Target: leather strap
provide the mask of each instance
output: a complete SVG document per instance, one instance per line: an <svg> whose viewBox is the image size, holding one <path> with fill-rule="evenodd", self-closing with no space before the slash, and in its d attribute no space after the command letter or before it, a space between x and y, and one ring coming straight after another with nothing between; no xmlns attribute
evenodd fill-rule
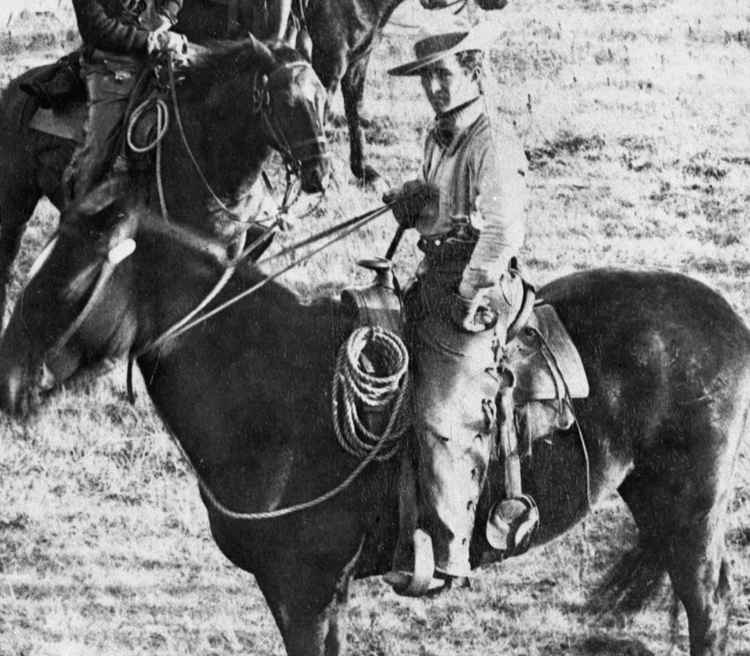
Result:
<svg viewBox="0 0 750 656"><path fill-rule="evenodd" d="M534 309L536 298L535 288L532 284L521 278L523 289L523 295L521 307L516 315L507 328L506 342L511 341L526 324ZM514 275L520 275L516 271Z"/></svg>
<svg viewBox="0 0 750 656"><path fill-rule="evenodd" d="M522 496L521 465L514 419L513 386L503 384L498 394L502 419L499 423L498 436L503 455L505 474L504 478L506 497L511 499Z"/></svg>

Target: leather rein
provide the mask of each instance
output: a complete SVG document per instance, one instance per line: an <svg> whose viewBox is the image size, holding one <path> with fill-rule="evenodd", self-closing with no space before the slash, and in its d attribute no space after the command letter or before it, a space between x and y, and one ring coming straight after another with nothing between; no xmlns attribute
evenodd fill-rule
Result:
<svg viewBox="0 0 750 656"><path fill-rule="evenodd" d="M293 176L299 176L305 163L316 155L297 157L294 153L295 148L301 149L310 145L326 144L326 138L322 131L311 138L290 144L283 131L274 125L274 115L271 111L271 98L269 84L276 75L293 68L312 68L311 63L305 60L281 63L265 76L256 69L253 80L253 101L252 112L260 117L268 137L276 149L281 153L286 172L286 187L279 213L284 214L300 193L291 193ZM200 180L220 209L225 212L228 219L241 223L246 223L227 206L213 189L200 166L188 141L182 118L176 90L176 83L173 58L169 56L167 63L170 93L178 128L183 144ZM262 172L266 186L270 188L270 184L266 175ZM322 87L318 77L314 76L315 81Z"/></svg>
<svg viewBox="0 0 750 656"><path fill-rule="evenodd" d="M275 126L270 101L269 82L278 74L292 68L312 68L308 61L300 61L280 63L268 76L256 71L253 78L253 97L252 114L260 117L268 139L281 154L286 173L286 188L278 214L285 214L299 195L299 191L292 193L293 176L299 176L304 163L317 155L297 157L293 153L312 145L326 144L326 139L322 131L312 138L289 143L282 130ZM165 220L170 220L166 203L162 173L162 154L161 142L168 131L170 113L164 100L152 94L131 112L125 135L128 147L136 154L143 154L156 149L156 185L162 216ZM225 219L242 224L249 223L226 205L213 188L198 161L190 144L185 130L176 89L177 85L174 66L174 58L170 55L166 60L169 93L179 134L184 148L200 181L218 207L216 211L223 211ZM155 139L143 147L134 143L133 131L142 114L153 105L156 112L157 127ZM267 176L263 170L261 174L269 192L271 187ZM315 80L321 85L316 75Z"/></svg>
<svg viewBox="0 0 750 656"><path fill-rule="evenodd" d="M135 233L140 225L145 231L165 235L198 254L224 265L224 271L210 292L184 317L136 352L131 351L128 361L127 378L128 395L133 403L132 384L132 370L134 359L161 347L183 333L255 292L268 283L390 210L390 205L384 205L339 223L285 248L259 263L267 263L303 247L330 237L325 243L277 271L262 278L259 282L210 311L200 314L226 285L239 265L265 240L270 239L277 229L275 225L268 228L236 257L230 259L226 253L226 244L218 240L202 235L182 226L152 219L139 222L134 218L119 227L120 238L105 251L100 251L99 273L84 307L59 339L47 353L62 349L82 326L101 298L109 281L119 265L136 251ZM235 511L225 506L211 490L195 467L177 438L170 432L173 441L195 474L203 494L219 512L229 518L239 520L258 520L278 518L317 506L329 500L343 491L378 457L384 442L379 443L339 485L314 499L276 510L251 513ZM58 235L55 235L43 250L32 268L34 274L39 270L56 243ZM78 236L78 231L67 227L60 230Z"/></svg>

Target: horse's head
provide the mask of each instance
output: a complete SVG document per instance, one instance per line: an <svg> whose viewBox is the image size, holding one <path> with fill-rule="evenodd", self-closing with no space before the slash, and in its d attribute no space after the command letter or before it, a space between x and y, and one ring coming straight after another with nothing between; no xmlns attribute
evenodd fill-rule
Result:
<svg viewBox="0 0 750 656"><path fill-rule="evenodd" d="M210 288L231 263L226 242L175 222L168 222L142 204L129 200L118 182L104 182L80 203L67 209L62 217L59 230L34 264L0 343L0 409L13 413L25 412L28 394L38 387L50 388L83 368L137 349L154 333L163 332L169 324L183 317L194 308L194 286L200 287L202 280ZM261 228L248 228L247 241L257 245L248 255L249 260L257 258L270 241L270 232ZM184 294L158 294L162 288L186 290Z"/></svg>
<svg viewBox="0 0 750 656"><path fill-rule="evenodd" d="M273 147L281 153L287 165L300 176L303 191L310 193L324 191L329 175L329 157L324 128L327 94L309 61L292 48L282 45L268 51L272 62L262 70L255 81L254 96L256 100L256 110L261 117L266 135Z"/></svg>
<svg viewBox="0 0 750 656"><path fill-rule="evenodd" d="M132 217L110 207L116 196L112 185L106 184L96 189L84 202L64 213L58 232L36 260L0 343L0 408L16 414L24 410L27 393L39 385L51 386L53 380L63 380L88 363L121 354L133 342L134 320L126 282L133 273L125 262L133 252L136 223Z"/></svg>

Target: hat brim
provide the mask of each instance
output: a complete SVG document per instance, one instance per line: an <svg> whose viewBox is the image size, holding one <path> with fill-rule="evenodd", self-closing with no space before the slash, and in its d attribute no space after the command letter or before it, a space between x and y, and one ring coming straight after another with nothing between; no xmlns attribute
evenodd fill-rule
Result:
<svg viewBox="0 0 750 656"><path fill-rule="evenodd" d="M390 76L414 76L419 75L430 65L444 58L452 53L452 51L446 51L438 53L400 65L386 71Z"/></svg>
<svg viewBox="0 0 750 656"><path fill-rule="evenodd" d="M458 37L457 41L447 48L400 65L388 70L388 75L399 76L409 76L420 75L426 67L450 55L471 50L488 50L497 37L497 26L490 23L481 23L470 30L445 34L452 38Z"/></svg>
<svg viewBox="0 0 750 656"><path fill-rule="evenodd" d="M420 75L424 68L452 54L461 52L467 49L467 37L472 33L469 31L465 31L457 42L451 47L400 65L388 70L388 74L394 76L411 76Z"/></svg>

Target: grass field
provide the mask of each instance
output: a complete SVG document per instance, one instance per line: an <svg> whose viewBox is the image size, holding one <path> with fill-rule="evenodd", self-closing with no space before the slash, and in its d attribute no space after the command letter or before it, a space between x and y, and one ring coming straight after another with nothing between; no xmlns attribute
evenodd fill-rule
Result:
<svg viewBox="0 0 750 656"><path fill-rule="evenodd" d="M744 319L750 322L750 77L750 7L742 0L690 3L683 1L515 0L495 18L499 33L492 71L497 118L514 123L530 156L532 197L524 257L530 276L539 284L566 272L598 266L661 267L689 274L720 290ZM252 577L227 563L212 542L194 481L170 443L142 390L134 408L124 399L124 366L65 388L27 422L0 420L0 656L26 656L283 654L281 641ZM635 532L623 506L612 498L565 538L501 566L486 568L469 591L455 591L433 601L401 599L377 578L355 584L350 613L352 654L364 656L468 656L490 654L664 655L670 651L670 595L633 618L587 615L582 602ZM408 0L375 53L366 98L370 160L392 183L416 175L429 112L415 83L388 80L384 70L407 57L418 24L447 24L451 14L429 14ZM65 3L46 2L43 12L15 12L0 27L0 86L29 66L54 58L76 43L71 14ZM735 603L730 654L750 656L750 439L747 435L736 478L727 537L734 574ZM354 263L357 257L383 253L394 228L386 219L285 278L303 294L327 293L365 278ZM332 131L338 187L328 198L326 217L298 229L305 232L379 203L377 191L360 189L348 176L346 131L338 127ZM13 296L55 220L54 210L42 203L30 226L11 292ZM396 260L405 277L418 257L412 240L407 240ZM675 654L687 654L686 623L681 613Z"/></svg>

